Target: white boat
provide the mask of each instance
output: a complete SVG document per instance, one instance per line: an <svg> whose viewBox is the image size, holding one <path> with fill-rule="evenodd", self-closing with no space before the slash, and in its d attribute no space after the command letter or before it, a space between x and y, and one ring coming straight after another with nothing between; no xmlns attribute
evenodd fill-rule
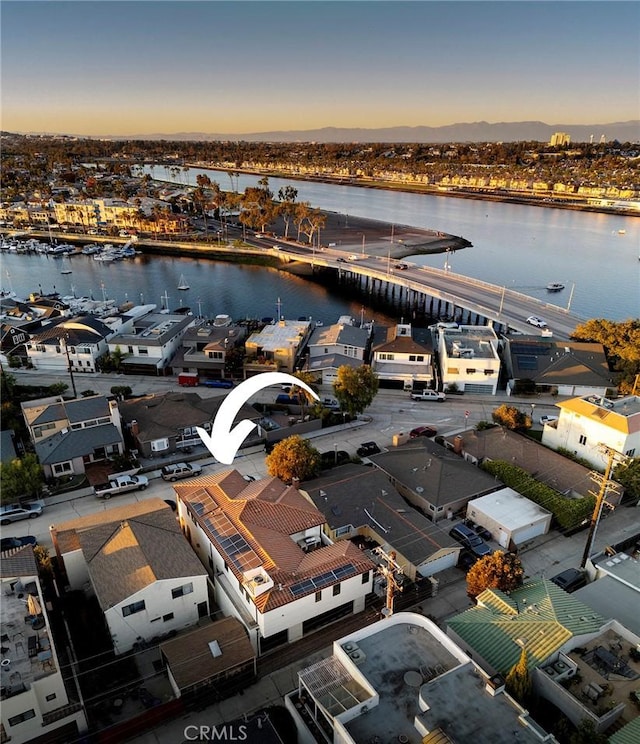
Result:
<svg viewBox="0 0 640 744"><path fill-rule="evenodd" d="M181 275L179 283L177 287L178 290L187 290L191 287L190 286L183 275Z"/></svg>
<svg viewBox="0 0 640 744"><path fill-rule="evenodd" d="M566 287L563 283L553 282L546 285L547 292L548 291L553 292L557 292L562 290Z"/></svg>
<svg viewBox="0 0 640 744"><path fill-rule="evenodd" d="M94 243L86 245L82 248L81 253L85 255L93 255L98 253L102 250L102 246Z"/></svg>

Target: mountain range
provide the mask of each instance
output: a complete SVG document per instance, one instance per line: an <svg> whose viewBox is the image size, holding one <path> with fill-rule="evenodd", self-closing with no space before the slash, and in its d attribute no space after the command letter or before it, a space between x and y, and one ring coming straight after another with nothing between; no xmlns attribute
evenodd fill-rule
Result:
<svg viewBox="0 0 640 744"><path fill-rule="evenodd" d="M536 121L488 123L484 121L469 123L460 123L437 127L421 126L401 126L385 128L347 128L329 127L307 130L283 130L238 134L191 132L141 134L125 137L119 136L109 137L113 139L133 139L183 141L187 140L295 142L315 142L328 143L351 142L388 142L392 143L407 142L442 143L453 142L498 142L531 141L548 142L554 132L564 132L570 135L572 142L605 141L640 142L640 119L630 121L588 125L552 124Z"/></svg>

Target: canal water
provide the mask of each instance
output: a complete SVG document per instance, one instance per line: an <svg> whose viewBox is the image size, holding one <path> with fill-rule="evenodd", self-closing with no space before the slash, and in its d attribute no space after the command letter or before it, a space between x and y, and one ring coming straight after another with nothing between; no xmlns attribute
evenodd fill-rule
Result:
<svg viewBox="0 0 640 744"><path fill-rule="evenodd" d="M346 223L350 215L437 230L463 236L474 245L447 257L451 270L563 305L568 304L572 286L571 310L581 316L619 320L640 315L639 221L637 218L379 190L273 178L268 181L275 194L281 186L292 185L298 190L298 200L344 215ZM220 313L230 314L234 319L276 317L280 300L280 313L288 318L309 317L329 324L342 315L388 323L390 310L363 308L361 300L341 296L337 291L275 269L188 258L140 256L131 261L108 263L92 261L92 257L78 256L70 260L3 253L0 286L21 296L37 290L125 301L166 304L172 309L188 305L194 313L210 316ZM231 180L226 172L191 168L173 175L161 165L146 169L154 178L195 185L198 173L206 173L224 189L231 189ZM443 268L444 254L414 257L416 263ZM233 184L240 191L256 183L259 177L242 175ZM548 282L563 282L567 288L551 297L544 288ZM191 288L182 292L176 288L182 274ZM60 274L71 267L72 274Z"/></svg>

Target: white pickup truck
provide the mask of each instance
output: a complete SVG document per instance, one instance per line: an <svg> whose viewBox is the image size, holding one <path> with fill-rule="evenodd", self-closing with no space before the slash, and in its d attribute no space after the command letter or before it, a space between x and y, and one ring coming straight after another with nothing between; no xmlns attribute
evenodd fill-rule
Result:
<svg viewBox="0 0 640 744"><path fill-rule="evenodd" d="M126 476L118 476L111 478L105 483L94 486L95 496L99 498L108 499L115 495L135 490L144 490L148 485L148 477L140 475Z"/></svg>

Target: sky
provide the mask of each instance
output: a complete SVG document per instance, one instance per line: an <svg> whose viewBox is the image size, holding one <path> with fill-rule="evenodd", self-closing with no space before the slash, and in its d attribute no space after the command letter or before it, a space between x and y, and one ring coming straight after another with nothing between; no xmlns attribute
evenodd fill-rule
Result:
<svg viewBox="0 0 640 744"><path fill-rule="evenodd" d="M412 2L299 0L291 2L198 1L78 2L4 0L0 1L1 126L4 131L66 133L92 136L192 132L233 134L328 127L439 126L463 122L543 121L548 124L593 124L640 119L640 2L463 2Z"/></svg>

